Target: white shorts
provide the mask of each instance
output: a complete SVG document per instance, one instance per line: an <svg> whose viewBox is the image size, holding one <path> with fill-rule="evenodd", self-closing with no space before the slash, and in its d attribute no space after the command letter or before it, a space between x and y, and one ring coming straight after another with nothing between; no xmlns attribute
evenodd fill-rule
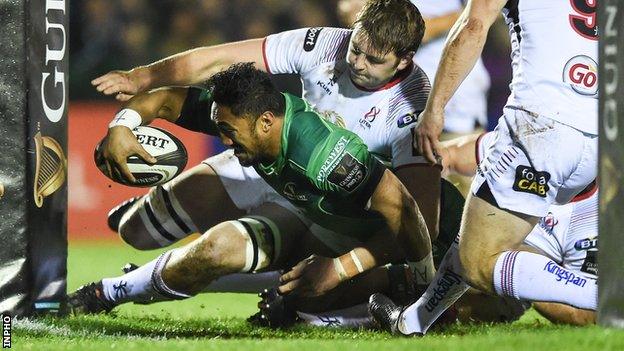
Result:
<svg viewBox="0 0 624 351"><path fill-rule="evenodd" d="M587 134L549 118L537 116L529 112L507 107L492 135L493 139L489 146L483 148L483 159L480 160L476 174L471 186L472 193L484 198L482 191L486 182L498 207L533 216L542 217L546 215L551 204L566 204L597 177L598 139L596 135Z"/></svg>
<svg viewBox="0 0 624 351"><path fill-rule="evenodd" d="M253 167L242 167L232 150L230 149L207 159L202 163L209 165L219 177L226 191L237 208L243 210L248 214L252 214L256 208L265 203L275 203L286 209L301 220L313 235L336 253L344 253L361 243L351 236L339 234L324 228L305 217L301 211L280 195L260 177Z"/></svg>
<svg viewBox="0 0 624 351"><path fill-rule="evenodd" d="M598 249L597 245L598 231L598 188L596 185L585 193L572 199L570 203L563 205L551 205L546 216L542 217L539 222L527 236L524 243L537 249L553 260L570 270L583 273L593 278L597 278L598 272L596 261ZM478 163L484 156L484 152L493 144L496 135L491 132L480 136L476 144L476 155Z"/></svg>
<svg viewBox="0 0 624 351"><path fill-rule="evenodd" d="M295 207L289 203L286 199L281 196L260 177L253 167L243 167L239 162L232 149L229 149L219 154L211 157L201 162L208 165L217 173L225 189L236 207L248 213L264 203L277 203L285 207L290 210L296 211Z"/></svg>
<svg viewBox="0 0 624 351"><path fill-rule="evenodd" d="M575 200L565 205L553 205L546 216L541 218L539 223L529 234L525 240L525 243L540 250L547 256L569 270L581 273L595 279L598 275L597 259L598 247L598 195L597 188L594 188L593 193L589 193L587 198Z"/></svg>

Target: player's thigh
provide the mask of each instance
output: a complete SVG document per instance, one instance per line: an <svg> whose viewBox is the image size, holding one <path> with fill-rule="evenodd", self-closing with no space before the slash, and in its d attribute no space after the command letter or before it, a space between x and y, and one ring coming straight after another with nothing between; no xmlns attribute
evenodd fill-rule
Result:
<svg viewBox="0 0 624 351"><path fill-rule="evenodd" d="M226 220L239 217L245 213L245 210L238 207L230 196L223 181L210 163L200 163L178 177L168 184L169 189L174 195L178 202L180 207L185 211L200 232L203 232L215 225Z"/></svg>

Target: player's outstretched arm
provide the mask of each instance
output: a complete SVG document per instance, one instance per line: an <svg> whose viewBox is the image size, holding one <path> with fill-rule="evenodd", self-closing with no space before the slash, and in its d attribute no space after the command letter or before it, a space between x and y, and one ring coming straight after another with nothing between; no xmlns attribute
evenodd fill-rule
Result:
<svg viewBox="0 0 624 351"><path fill-rule="evenodd" d="M447 103L461 83L473 68L482 51L489 29L499 15L507 0L471 0L449 33L447 40L426 107L420 116L421 122L416 131L415 143L420 153L424 155L431 163L436 163L435 155L439 148L438 138L443 129L444 121L443 111Z"/></svg>
<svg viewBox="0 0 624 351"><path fill-rule="evenodd" d="M185 86L201 84L214 74L228 67L233 63L244 62L254 62L257 68L265 70L263 55L263 38L254 39L212 46L201 47L176 54L147 65L134 68L128 71L111 71L95 79L91 83L100 92L106 95L115 95L118 100L125 101L138 93L154 88L166 86Z"/></svg>
<svg viewBox="0 0 624 351"><path fill-rule="evenodd" d="M401 182L392 172L387 169L377 186L370 200L370 210L378 213L386 220L386 230L390 233L385 233L392 236L403 250L408 260L412 262L420 262L431 254L431 242L427 227L422 215L415 201ZM379 257L375 258L371 256L371 268L378 263Z"/></svg>
<svg viewBox="0 0 624 351"><path fill-rule="evenodd" d="M300 262L294 268L280 277L281 285L279 289L281 294L292 293L305 297L320 296L337 287L340 283L351 279L360 274L380 265L407 257L409 261L418 262L422 266L424 261L428 261L429 272L433 273L433 261L431 255L431 243L425 222L415 202L404 186L392 172L385 170L383 175L376 187L370 201L370 210L378 213L386 220L387 224L385 229L377 233L362 245L336 258L312 256Z"/></svg>
<svg viewBox="0 0 624 351"><path fill-rule="evenodd" d="M129 170L126 161L129 156L136 155L148 163L153 163L157 160L148 153L138 142L131 129L140 125L147 125L157 118L165 119L171 122L175 122L179 116L189 88L162 88L137 95L126 103L118 113L110 124L106 138L102 145L102 155L106 161L108 171L117 173L130 182L134 182L135 178Z"/></svg>

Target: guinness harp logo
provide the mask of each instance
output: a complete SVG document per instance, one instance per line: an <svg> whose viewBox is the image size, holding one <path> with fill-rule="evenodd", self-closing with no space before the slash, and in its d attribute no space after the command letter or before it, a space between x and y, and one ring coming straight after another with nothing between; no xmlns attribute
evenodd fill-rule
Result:
<svg viewBox="0 0 624 351"><path fill-rule="evenodd" d="M51 137L43 136L38 132L35 136L36 158L35 167L34 190L34 196L36 207L42 207L44 198L52 194L62 186L66 177L67 160L59 143Z"/></svg>

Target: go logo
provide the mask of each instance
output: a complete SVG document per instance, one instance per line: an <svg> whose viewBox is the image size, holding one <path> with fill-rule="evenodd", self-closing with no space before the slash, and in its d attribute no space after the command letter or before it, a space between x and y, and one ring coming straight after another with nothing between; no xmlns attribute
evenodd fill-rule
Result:
<svg viewBox="0 0 624 351"><path fill-rule="evenodd" d="M563 81L571 87L576 93L588 96L597 97L598 93L598 65L591 57L583 55L578 55L569 60L564 67L563 76Z"/></svg>

